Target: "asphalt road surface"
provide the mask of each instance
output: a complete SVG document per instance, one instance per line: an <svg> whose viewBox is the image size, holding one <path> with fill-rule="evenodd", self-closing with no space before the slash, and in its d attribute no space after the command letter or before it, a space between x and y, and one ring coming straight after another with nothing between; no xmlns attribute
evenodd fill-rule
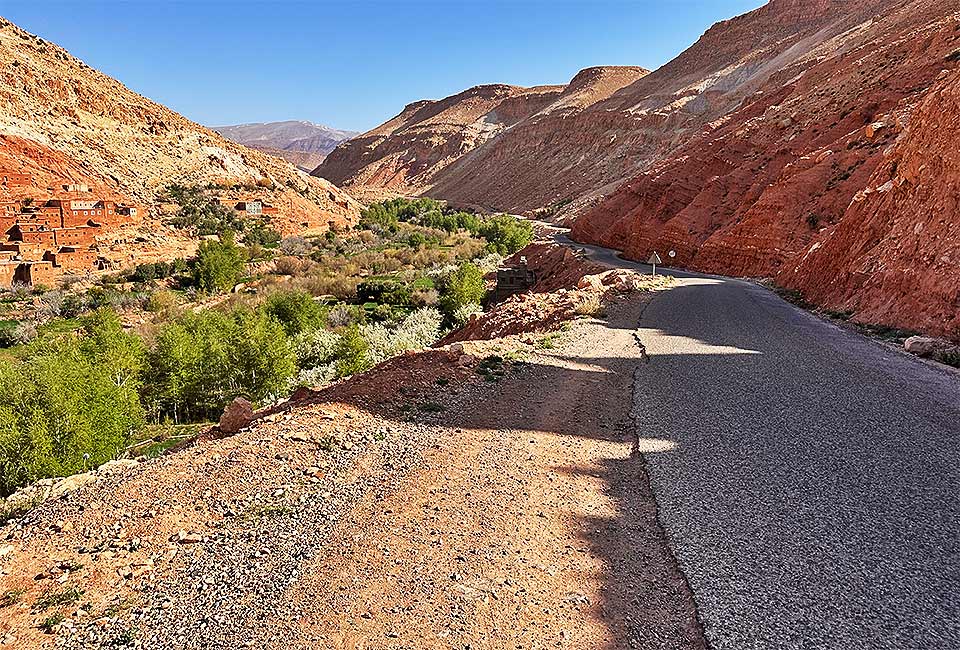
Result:
<svg viewBox="0 0 960 650"><path fill-rule="evenodd" d="M827 323L749 282L677 272L679 286L658 296L645 310L637 331L651 359L635 375L635 417L661 519L673 552L690 585L709 643L714 650L768 648L960 649L960 373L913 358ZM585 247L593 258L631 267L605 248Z"/></svg>

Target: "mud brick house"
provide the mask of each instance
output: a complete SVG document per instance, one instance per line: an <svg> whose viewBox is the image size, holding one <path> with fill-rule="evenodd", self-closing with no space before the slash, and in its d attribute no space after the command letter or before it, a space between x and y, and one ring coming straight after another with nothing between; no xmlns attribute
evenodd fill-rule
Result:
<svg viewBox="0 0 960 650"><path fill-rule="evenodd" d="M33 176L29 174L7 171L0 171L0 184L8 188L17 187L25 187L33 185Z"/></svg>
<svg viewBox="0 0 960 650"><path fill-rule="evenodd" d="M496 281L495 300L499 301L511 295L524 292L533 287L536 282L536 273L527 267L527 262L525 257L521 257L520 263L514 266L504 267L498 268L496 275Z"/></svg>
<svg viewBox="0 0 960 650"><path fill-rule="evenodd" d="M275 207L258 200L251 200L249 201L242 201L236 204L235 210L254 216L278 214L279 210Z"/></svg>
<svg viewBox="0 0 960 650"><path fill-rule="evenodd" d="M87 199L69 198L35 202L29 199L18 201L0 201L0 287L8 287L15 282L27 284L53 284L62 274L89 271L105 268L99 255L97 237L105 228L113 228L129 222L137 216L137 208L95 198ZM6 178L18 180L21 175L5 173ZM68 184L64 186L71 189L80 187Z"/></svg>

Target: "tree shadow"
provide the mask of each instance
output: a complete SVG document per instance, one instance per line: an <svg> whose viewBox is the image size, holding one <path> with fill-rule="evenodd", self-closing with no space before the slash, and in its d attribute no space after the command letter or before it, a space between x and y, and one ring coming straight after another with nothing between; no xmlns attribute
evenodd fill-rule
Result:
<svg viewBox="0 0 960 650"><path fill-rule="evenodd" d="M905 605L903 590L892 589L887 601L877 601L871 586L899 576L906 591L923 592L940 604L956 602L957 565L950 567L950 527L936 527L945 518L958 521L956 501L948 496L960 487L955 462L960 410L956 379L932 376L927 368L821 322L761 288L744 282L696 278L670 290L670 300L655 300L645 307L621 304L588 335L581 332L559 352L525 365L516 377L510 375L460 411L422 419L461 429L464 437L481 430L511 430L551 434L565 440L613 444L593 449L590 463L555 463L554 472L599 479L614 516L574 515L576 538L603 562L601 600L586 610L610 632L607 648L706 648L702 623L747 645L780 642L768 627L779 617L794 636L808 634L811 615L829 626L852 626L874 639L886 619L915 634L889 607ZM399 417L386 392L374 401L364 389L355 394L358 406L387 419ZM409 384L421 399L440 399L444 392L436 386ZM458 373L455 361L437 350L426 356ZM851 570L871 578L852 586L836 578ZM717 620L717 611L737 600L729 620ZM693 564L701 570L695 581L680 570ZM836 608L819 607L824 602L842 603ZM703 618L704 601L712 618Z"/></svg>

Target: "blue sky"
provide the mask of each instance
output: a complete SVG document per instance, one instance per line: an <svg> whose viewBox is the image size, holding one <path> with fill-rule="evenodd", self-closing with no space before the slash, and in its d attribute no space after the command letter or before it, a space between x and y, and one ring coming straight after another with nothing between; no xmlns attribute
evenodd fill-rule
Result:
<svg viewBox="0 0 960 650"><path fill-rule="evenodd" d="M580 68L596 65L638 65L656 69L692 43L714 22L760 7L767 0L650 0L578 2L567 0L461 1L296 2L235 0L194 2L2 0L0 13L20 26L62 46L92 66L116 78L138 92L206 125L295 119L305 119L344 129L367 130L397 114L406 103L426 98L440 98L481 83L535 85L567 82Z"/></svg>

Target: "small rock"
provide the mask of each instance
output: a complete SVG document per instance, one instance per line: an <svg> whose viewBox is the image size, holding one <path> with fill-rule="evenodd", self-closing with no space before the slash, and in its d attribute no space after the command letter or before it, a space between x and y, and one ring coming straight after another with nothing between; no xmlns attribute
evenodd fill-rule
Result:
<svg viewBox="0 0 960 650"><path fill-rule="evenodd" d="M254 412L251 403L247 400L238 396L225 408L219 422L219 427L222 433L233 434L238 432L252 422L254 416Z"/></svg>
<svg viewBox="0 0 960 650"><path fill-rule="evenodd" d="M930 357L940 346L940 342L936 339L928 337L918 336L911 336L904 341L904 349L910 353L922 357Z"/></svg>

